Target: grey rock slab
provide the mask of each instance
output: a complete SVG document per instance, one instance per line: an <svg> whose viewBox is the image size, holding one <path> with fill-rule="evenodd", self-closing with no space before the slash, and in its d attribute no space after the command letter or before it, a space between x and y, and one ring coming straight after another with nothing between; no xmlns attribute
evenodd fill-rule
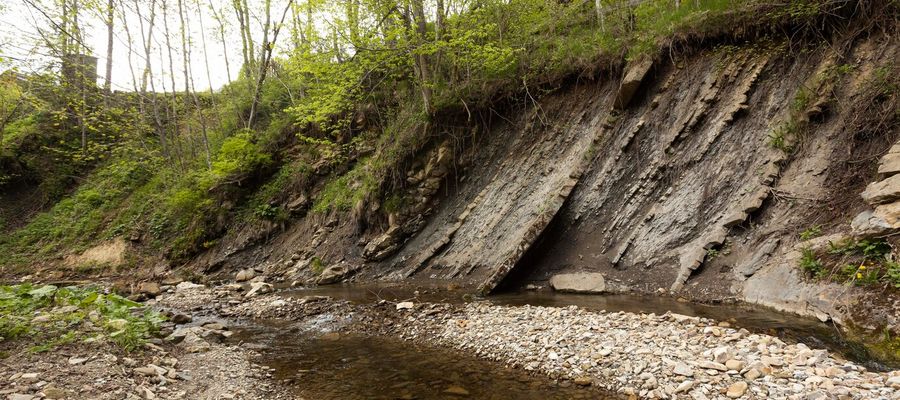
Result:
<svg viewBox="0 0 900 400"><path fill-rule="evenodd" d="M580 272L576 273L556 274L550 280L550 285L554 290L562 292L583 293L601 293L605 292L607 288L605 279L603 275L599 273Z"/></svg>
<svg viewBox="0 0 900 400"><path fill-rule="evenodd" d="M866 188L861 195L866 202L872 205L882 204L894 201L895 200L900 199L900 175L894 175L881 181L871 183Z"/></svg>
<svg viewBox="0 0 900 400"><path fill-rule="evenodd" d="M900 173L900 153L890 152L883 156L879 164L878 171L879 174L886 175L890 176L895 174Z"/></svg>
<svg viewBox="0 0 900 400"><path fill-rule="evenodd" d="M644 78L653 65L652 58L645 58L629 65L620 85L616 97L615 106L620 109L627 107Z"/></svg>

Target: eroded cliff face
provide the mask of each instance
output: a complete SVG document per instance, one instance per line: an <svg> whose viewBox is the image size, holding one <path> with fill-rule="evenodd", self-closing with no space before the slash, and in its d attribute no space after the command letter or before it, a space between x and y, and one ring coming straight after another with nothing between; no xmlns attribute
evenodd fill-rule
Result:
<svg viewBox="0 0 900 400"><path fill-rule="evenodd" d="M850 221L871 207L859 195L870 182L888 177L890 170L878 175L878 162L900 135L895 127L874 129L860 120L871 119L871 86L879 74L896 74L900 44L892 34L880 34L835 45L798 49L786 43L766 41L703 49L691 54L629 64L623 71L570 83L537 101L528 94L524 106L498 113L488 132L479 132L459 142L455 137L439 138L407 172L412 204L380 226L360 227L357 221L308 213L282 228L235 235L194 262L206 269L255 267L296 280L315 279L320 272L310 267L313 256L330 265L342 265L329 280L437 280L488 293L500 285L545 284L554 274L570 272L602 272L608 290L669 293L704 300L743 300L822 318L842 318L865 293L847 286L812 282L796 267L801 248L851 233ZM830 236L801 244L798 232L819 224ZM896 327L897 301L889 297L877 306L888 312L880 319ZM879 233L893 233L893 225Z"/></svg>
<svg viewBox="0 0 900 400"><path fill-rule="evenodd" d="M527 281L543 282L557 272L599 271L620 290L657 291L701 299L737 299L821 318L842 318L858 304L862 292L844 285L812 283L799 268L800 249L851 235L850 221L867 206L859 195L867 183L876 179L879 156L890 149L898 132L894 129L876 135L858 131L860 120L870 106L864 92L879 69L886 66L896 73L897 39L880 35L861 41L840 53L829 49L798 55L779 47L740 49L728 52L707 52L673 63L662 63L644 78L642 97L623 112L612 133L602 138L601 150L548 231L521 264ZM798 238L798 232L815 225L824 225L834 235L805 243ZM885 307L882 321L896 328L898 303L890 296L875 307ZM778 131L789 124L807 127L793 136ZM851 68L853 73L834 73Z"/></svg>

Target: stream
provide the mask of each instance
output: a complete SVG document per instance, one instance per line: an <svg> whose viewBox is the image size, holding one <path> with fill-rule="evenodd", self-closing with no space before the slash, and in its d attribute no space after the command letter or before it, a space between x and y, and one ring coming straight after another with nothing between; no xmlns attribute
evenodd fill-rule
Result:
<svg viewBox="0 0 900 400"><path fill-rule="evenodd" d="M300 397L315 399L442 399L465 398L490 399L615 399L617 395L600 391L592 387L580 387L569 381L558 382L448 349L409 343L396 338L363 336L330 332L330 327L344 322L329 320L330 316L322 315L300 326L284 321L258 321L234 328L234 340L261 353L266 366L274 369L274 377L292 385ZM555 293L550 291L525 291L493 295L483 299L498 305L563 307L573 305L592 310L619 311L662 314L668 312L727 321L738 327L779 337L788 342L802 342L814 348L823 348L874 369L885 369L870 357L862 346L844 340L836 328L812 319L741 305L709 305L689 303L666 297L635 295L580 295ZM361 304L374 303L381 300L398 301L463 303L477 299L460 292L383 284L338 285L282 291L282 296L327 296Z"/></svg>

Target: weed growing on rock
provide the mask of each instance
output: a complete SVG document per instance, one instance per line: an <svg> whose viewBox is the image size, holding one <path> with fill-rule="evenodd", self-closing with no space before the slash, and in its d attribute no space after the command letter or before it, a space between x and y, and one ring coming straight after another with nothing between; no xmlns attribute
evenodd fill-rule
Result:
<svg viewBox="0 0 900 400"><path fill-rule="evenodd" d="M802 248L799 263L800 268L818 279L841 282L857 286L872 287L882 285L887 289L900 289L900 265L892 260L892 248L885 240L864 240L848 239L838 242L829 244L826 250L818 252L810 248Z"/></svg>
<svg viewBox="0 0 900 400"><path fill-rule="evenodd" d="M815 251L809 248L805 248L801 250L801 257L799 265L802 269L816 277L821 278L825 271L824 265L817 258Z"/></svg>
<svg viewBox="0 0 900 400"><path fill-rule="evenodd" d="M799 234L800 239L804 241L809 240L816 237L821 236L822 231L820 225L816 225L806 229Z"/></svg>

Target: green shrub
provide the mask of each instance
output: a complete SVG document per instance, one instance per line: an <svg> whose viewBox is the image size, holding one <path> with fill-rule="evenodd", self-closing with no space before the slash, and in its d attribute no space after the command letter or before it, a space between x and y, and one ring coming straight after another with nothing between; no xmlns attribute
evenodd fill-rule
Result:
<svg viewBox="0 0 900 400"><path fill-rule="evenodd" d="M212 163L212 172L214 176L225 178L253 172L260 168L267 166L272 162L271 156L263 151L252 139L251 133L245 132L226 139L222 144Z"/></svg>

